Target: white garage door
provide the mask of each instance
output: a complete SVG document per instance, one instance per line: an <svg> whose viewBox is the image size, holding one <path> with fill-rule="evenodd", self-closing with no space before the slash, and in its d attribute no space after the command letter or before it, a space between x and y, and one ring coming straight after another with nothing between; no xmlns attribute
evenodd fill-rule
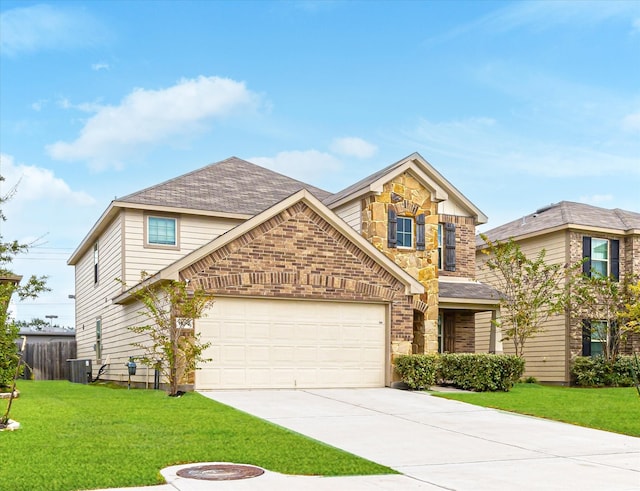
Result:
<svg viewBox="0 0 640 491"><path fill-rule="evenodd" d="M207 315L197 321L197 330L202 334L202 340L213 343L204 355L212 360L196 372L196 388L200 390L230 388L308 388L341 387L380 387L385 385L385 306L380 304L226 298L218 298Z"/></svg>

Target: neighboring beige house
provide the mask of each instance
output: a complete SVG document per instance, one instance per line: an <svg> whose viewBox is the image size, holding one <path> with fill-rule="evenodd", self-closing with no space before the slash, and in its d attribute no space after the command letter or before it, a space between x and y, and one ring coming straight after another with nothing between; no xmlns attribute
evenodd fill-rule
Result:
<svg viewBox="0 0 640 491"><path fill-rule="evenodd" d="M592 269L621 280L627 275L640 275L640 213L616 209L611 210L574 202L563 201L538 210L534 213L488 231L486 235L493 241L505 241L512 237L528 257L535 257L541 249L546 249L546 258L550 263L563 264L573 264L586 258L583 269L586 274L591 274ZM595 355L602 352L602 341L583 328L583 319L571 319L564 315L557 315L548 320L543 331L527 342L524 349L526 364L526 375L535 377L542 382L565 384L570 383L570 365L573 357ZM477 317L476 346L478 351L489 351L489 320L485 314ZM483 266L486 256L480 252L486 244L479 236L476 241L477 251L478 279L491 283L491 276ZM640 351L640 339L634 336L625 347L626 352ZM504 341L504 353L514 352L512 341ZM587 319L591 322L598 322L598 319Z"/></svg>
<svg viewBox="0 0 640 491"><path fill-rule="evenodd" d="M205 355L213 359L195 373L195 388L381 387L393 383L392 361L395 354L444 351L475 352L475 313L497 311L497 291L475 281L475 227L487 217L418 154L413 154L337 193L330 193L233 157L113 201L69 259L76 272L76 333L79 358L92 359L94 370L104 364L110 364L102 378L125 381L127 357L138 354L130 343L142 340L126 328L147 322L140 314L141 307L115 278L132 287L140 281L141 270L154 275L151 281L182 280L209 291L217 301L195 327L212 346ZM141 366L133 382L144 383L154 376Z"/></svg>

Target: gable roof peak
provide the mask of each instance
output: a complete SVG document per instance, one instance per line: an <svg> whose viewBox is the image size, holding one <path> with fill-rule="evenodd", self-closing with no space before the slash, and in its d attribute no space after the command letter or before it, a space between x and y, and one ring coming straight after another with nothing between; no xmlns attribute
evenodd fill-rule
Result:
<svg viewBox="0 0 640 491"><path fill-rule="evenodd" d="M414 168L417 178L423 182L433 193L434 201L446 201L452 194L475 218L477 223L484 223L488 220L484 214L422 156L417 151L366 177L352 185L325 199L323 204L333 208L369 193L381 192L381 185L392 179L404 169Z"/></svg>

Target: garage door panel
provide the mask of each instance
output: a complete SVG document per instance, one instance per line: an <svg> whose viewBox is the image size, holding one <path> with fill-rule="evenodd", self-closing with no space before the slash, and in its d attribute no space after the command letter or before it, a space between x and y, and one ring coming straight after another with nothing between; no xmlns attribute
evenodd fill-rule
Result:
<svg viewBox="0 0 640 491"><path fill-rule="evenodd" d="M201 389L228 388L301 388L326 387L378 387L384 385L385 352L385 305L371 304L255 299L219 298L206 316L198 321L197 325L204 341L210 341L213 346L206 351L206 356L214 359L196 372L196 388Z"/></svg>

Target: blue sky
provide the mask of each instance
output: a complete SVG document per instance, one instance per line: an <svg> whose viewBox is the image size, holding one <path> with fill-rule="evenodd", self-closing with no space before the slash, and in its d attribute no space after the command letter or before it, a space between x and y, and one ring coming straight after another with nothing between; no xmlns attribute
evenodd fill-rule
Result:
<svg viewBox="0 0 640 491"><path fill-rule="evenodd" d="M0 173L7 179L2 188L3 195L19 180L17 192L4 211L9 220L1 225L3 238L37 242L29 255L13 264L17 274L48 274L53 291L36 300L17 304L17 319L58 315L58 324L73 325L73 270L65 262L112 199L234 155L334 192L417 150L491 219L485 230L562 199L640 212L640 1L579 2L373 1L226 2L96 1L16 2L0 0Z"/></svg>

